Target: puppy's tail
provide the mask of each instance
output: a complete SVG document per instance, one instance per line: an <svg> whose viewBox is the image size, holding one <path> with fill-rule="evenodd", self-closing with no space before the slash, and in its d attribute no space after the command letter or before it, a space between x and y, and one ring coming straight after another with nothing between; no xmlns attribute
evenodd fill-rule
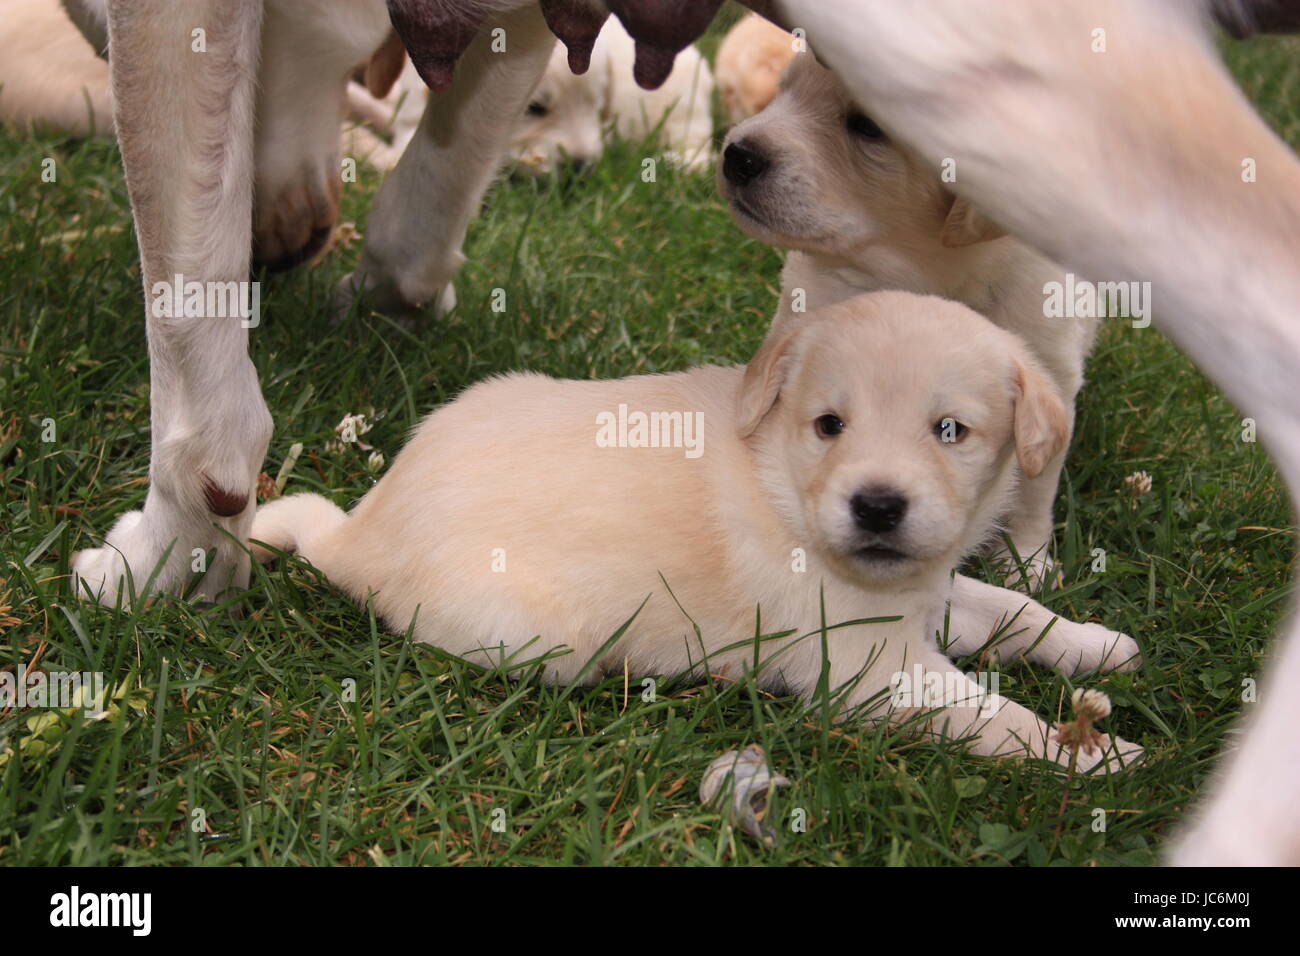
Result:
<svg viewBox="0 0 1300 956"><path fill-rule="evenodd" d="M318 494L302 493L275 500L259 508L256 513L250 537L278 551L295 552L320 567L321 544L347 521L347 514L340 508ZM250 547L254 557L260 563L266 563L276 556L262 544L252 543Z"/></svg>

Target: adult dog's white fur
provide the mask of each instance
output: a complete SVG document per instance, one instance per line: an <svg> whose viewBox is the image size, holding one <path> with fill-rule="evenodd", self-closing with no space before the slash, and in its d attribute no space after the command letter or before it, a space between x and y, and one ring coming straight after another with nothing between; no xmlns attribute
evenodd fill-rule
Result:
<svg viewBox="0 0 1300 956"><path fill-rule="evenodd" d="M811 311L871 289L902 289L939 295L964 303L1024 339L1053 377L1073 424L1075 403L1098 324L1097 318L1048 318L1044 312L1044 284L1064 281L1065 271L1018 240L1008 236L945 186L938 170L880 132L809 52L797 55L782 78L779 93L764 111L735 127L728 135L717 181L738 225L755 238L789 249L774 328L786 327ZM1054 498L1065 456L1064 449L1022 491L1007 528L1018 556L1028 565L1035 582L1049 569Z"/></svg>
<svg viewBox="0 0 1300 956"><path fill-rule="evenodd" d="M1289 387L1300 373L1300 163L1256 115L1225 71L1211 41L1204 4L1178 0L938 0L905 4L868 0L750 0L800 28L853 97L884 129L934 167L950 156L960 161L955 190L1011 233L1081 274L1105 278L1127 274L1152 283L1160 304L1156 320L1259 426L1294 500L1300 493L1300 413ZM140 241L144 289L179 272L199 282L244 279L251 245L254 113L264 19L271 32L289 0L206 0L180 5L167 0L111 0L115 115ZM272 430L240 323L148 320L154 426L150 492L142 511L122 517L103 547L82 552L74 564L78 582L112 602L129 567L140 583L161 563L155 587L175 593L187 584L193 548L217 548L199 593L210 595L247 580L245 541L253 516L253 485ZM509 29L510 52L492 57L484 30L461 59L451 93L431 97L419 132L375 201L362 262L344 288L396 306L431 303L444 293L460 264L463 234L555 42L532 0L459 0L487 12L486 25ZM1178 863L1300 863L1300 734L1300 694L1300 625L1292 612L1250 723L1205 813L1178 846ZM298 0L309 38L328 28L365 53L377 46L387 25L379 0ZM334 158L333 147L303 138L286 143L305 195ZM199 22L208 24L208 54L197 58L180 42ZM1107 53L1092 53L1093 29L1107 30ZM1254 183L1240 176L1247 158L1260 170ZM327 74L304 56L298 70Z"/></svg>
<svg viewBox="0 0 1300 956"><path fill-rule="evenodd" d="M513 666L569 649L547 663L547 676L560 681L607 674L737 674L758 659L767 662L759 679L812 698L821 672L823 607L832 688L845 691L845 706L865 705L913 667L943 674L954 695L925 722L935 731L966 737L980 754L1021 754L1069 763L1047 724L1019 705L998 697L981 712L973 681L959 676L937 644L951 572L984 538L1017 481L1015 459L1032 475L1065 440L1063 413L1053 385L1019 341L958 304L892 291L850 300L776 336L747 369L712 367L608 381L559 381L536 374L515 374L482 382L427 418L384 476L348 516L317 494L283 498L259 509L251 535L277 549L296 549L356 600L370 599L388 625L471 660ZM968 595L946 631L960 653L979 647L1016 614L1016 634L1001 649L1074 669L1136 666L1136 642L1099 626L1058 621L1032 649L1052 615L1015 593L959 578L957 589ZM602 418L622 408L698 421L696 454L667 440L682 433L663 428L654 447L611 447L598 441ZM947 417L970 426L960 442L944 442L934 430ZM866 505L874 500L904 502L882 525ZM1109 766L1135 759L1139 749L1117 738ZM917 714L919 694L895 710L899 719ZM818 422L837 415L843 432L829 435ZM624 635L602 652L602 644L635 614ZM896 614L897 622L838 625ZM790 632L757 648L752 637Z"/></svg>

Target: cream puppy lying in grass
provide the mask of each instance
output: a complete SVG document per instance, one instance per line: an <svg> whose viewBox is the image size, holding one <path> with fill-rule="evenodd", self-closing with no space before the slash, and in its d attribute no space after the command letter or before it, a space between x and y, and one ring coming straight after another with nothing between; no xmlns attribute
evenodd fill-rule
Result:
<svg viewBox="0 0 1300 956"><path fill-rule="evenodd" d="M798 308L817 309L868 290L901 289L944 296L967 305L1023 338L1054 379L1072 429L1075 403L1099 323L1095 317L1049 318L1045 315L1045 283L1064 283L1064 270L996 227L946 188L940 174L895 141L853 105L833 77L808 53L797 54L784 76L779 94L764 111L734 128L727 137L718 182L739 227L757 239L791 250L783 273L781 301L773 324L777 330L803 318ZM1068 441L1038 475L1025 483L1006 530L1035 583L1049 574L1054 501Z"/></svg>
<svg viewBox="0 0 1300 956"><path fill-rule="evenodd" d="M711 145L713 130L712 108L713 76L707 62L693 45L681 51L666 82L656 90L644 90L632 79L636 45L616 17L610 17L598 37L588 71L578 76L570 70L564 45L558 43L516 131L511 150L523 171L539 173L550 172L564 157L579 163L595 162L603 153L603 135L609 127L624 141L639 142L654 134L668 161L692 171L704 170L712 161Z"/></svg>
<svg viewBox="0 0 1300 956"><path fill-rule="evenodd" d="M388 626L475 662L520 671L544 655L547 679L567 682L612 674L739 674L761 661L760 683L815 697L826 649L837 710L860 706L929 733L972 738L976 753L1066 760L1044 720L959 673L939 645L953 569L988 537L1016 490L1017 467L1034 476L1066 440L1066 420L1053 386L1018 340L958 303L897 292L859 297L776 331L747 368L703 367L680 373L601 381L561 381L535 374L511 374L478 384L425 420L388 472L349 515L314 493L284 497L258 510L251 537L277 550L296 550L357 601L370 600ZM958 576L952 584L947 653L972 654L1014 617L999 653L1075 670L1137 666L1134 640L1096 625L1061 621L1026 596ZM939 674L945 695L897 694L902 675ZM653 448L637 428L636 413L656 414ZM1124 763L1139 749L1116 738Z"/></svg>

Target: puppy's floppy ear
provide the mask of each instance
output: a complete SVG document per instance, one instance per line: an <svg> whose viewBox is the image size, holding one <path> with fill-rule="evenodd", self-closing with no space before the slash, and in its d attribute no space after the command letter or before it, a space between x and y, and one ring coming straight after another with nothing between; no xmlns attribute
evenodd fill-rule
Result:
<svg viewBox="0 0 1300 956"><path fill-rule="evenodd" d="M955 197L941 230L941 242L946 247L960 247L998 238L1005 235L1005 231L988 219L964 198Z"/></svg>
<svg viewBox="0 0 1300 956"><path fill-rule="evenodd" d="M406 50L396 30L390 30L388 36L366 64L364 72L364 82L369 93L377 99L383 99L389 92L400 76L406 62Z"/></svg>
<svg viewBox="0 0 1300 956"><path fill-rule="evenodd" d="M770 333L746 368L739 394L737 424L740 437L747 438L755 431L774 405L789 373L793 358L793 344L798 332L794 328Z"/></svg>
<svg viewBox="0 0 1300 956"><path fill-rule="evenodd" d="M1068 445L1072 425L1054 385L1036 364L1019 359L1013 359L1016 394L1014 418L1014 431L1017 455L1021 469L1027 478L1034 478L1041 474L1047 464Z"/></svg>

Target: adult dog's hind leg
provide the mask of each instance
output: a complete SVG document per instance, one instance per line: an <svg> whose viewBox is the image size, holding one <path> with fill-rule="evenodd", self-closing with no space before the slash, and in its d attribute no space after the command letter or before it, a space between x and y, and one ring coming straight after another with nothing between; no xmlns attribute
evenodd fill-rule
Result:
<svg viewBox="0 0 1300 956"><path fill-rule="evenodd" d="M267 0L262 33L262 60L259 68L253 228L254 261L274 270L285 269L311 258L327 244L338 214L341 189L340 132L351 72L372 55L391 31L386 8L380 0Z"/></svg>
<svg viewBox="0 0 1300 956"><path fill-rule="evenodd" d="M436 300L445 309L454 302L449 286L463 260L461 248L469 223L498 168L513 131L546 64L555 41L537 5L531 3L485 24L458 64L451 89L431 94L419 129L395 169L384 182L373 205L362 261L357 270L340 284L343 303L357 292L367 292L378 307L416 308ZM492 46L504 39L505 50L495 53Z"/></svg>
<svg viewBox="0 0 1300 956"><path fill-rule="evenodd" d="M223 283L248 279L253 162L254 98L262 0L199 0L181 5L165 0L112 0L109 9L116 122L140 247L151 375L151 434L150 487L142 510L124 515L108 534L105 546L83 551L73 560L74 584L111 604L122 591L128 569L139 588L171 549L155 580L155 590L182 591L196 570L204 572L198 594L214 598L228 585L245 585L249 560L243 546L255 509L254 481L273 429L247 349L248 331L242 316L181 318L156 315L148 305L177 282Z"/></svg>

